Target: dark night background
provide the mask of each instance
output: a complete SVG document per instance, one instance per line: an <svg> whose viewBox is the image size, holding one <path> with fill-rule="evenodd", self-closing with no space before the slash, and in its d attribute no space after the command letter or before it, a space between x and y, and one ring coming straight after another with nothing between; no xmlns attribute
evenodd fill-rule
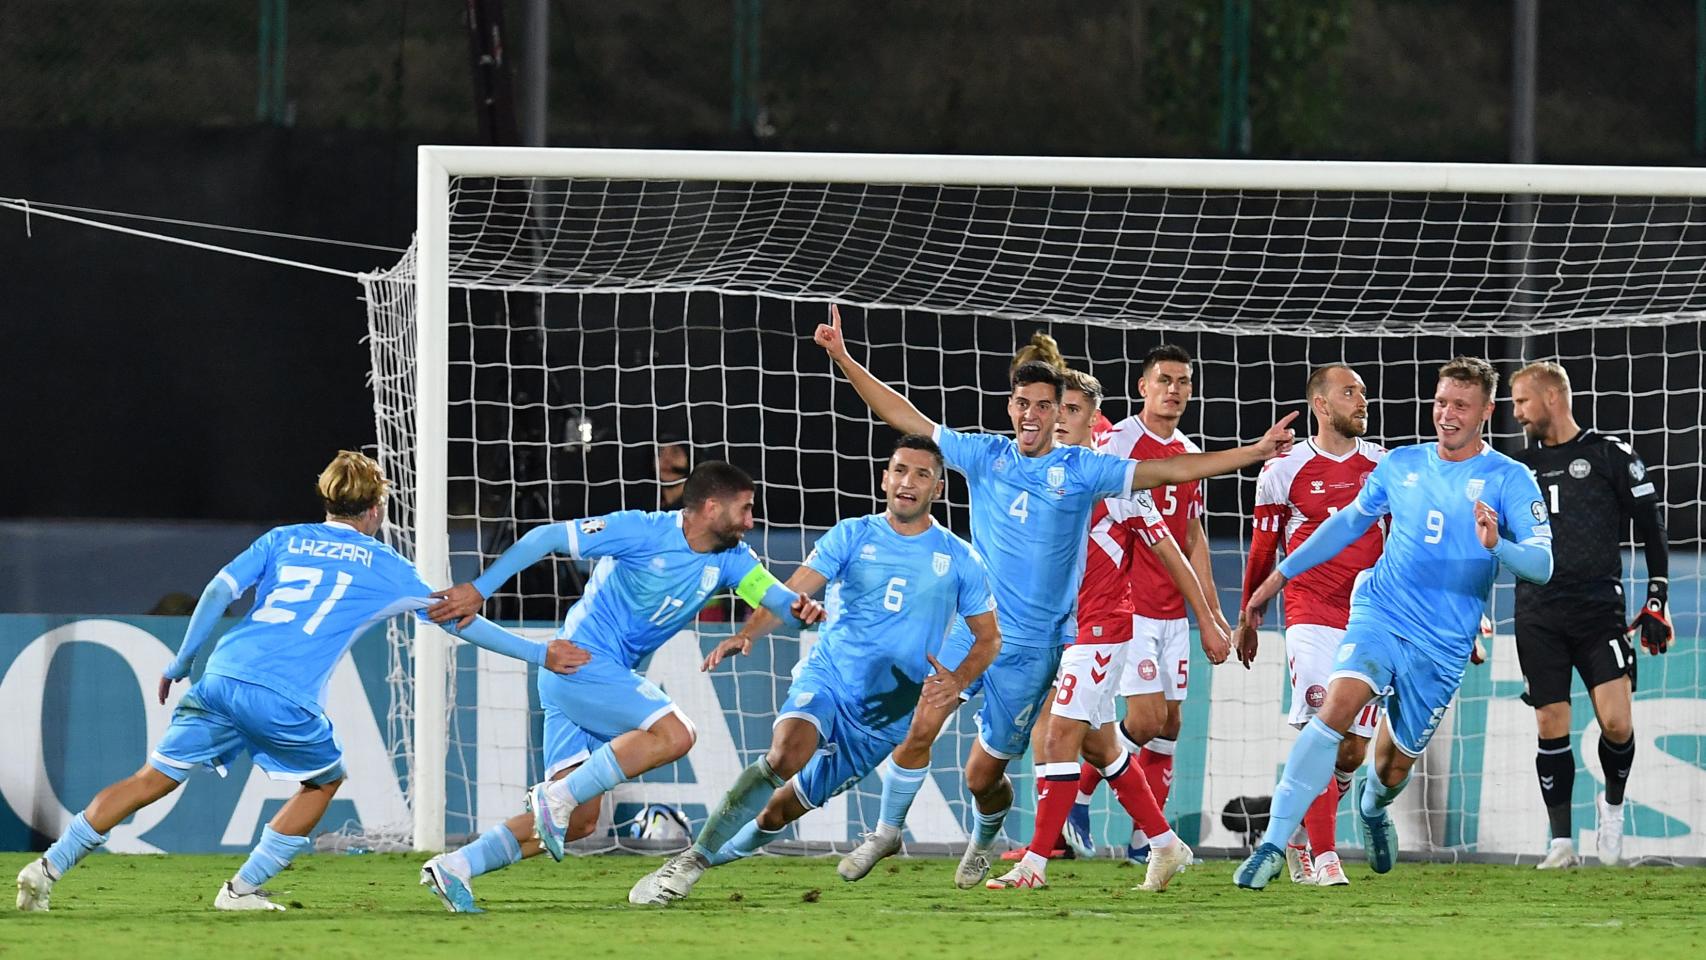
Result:
<svg viewBox="0 0 1706 960"><path fill-rule="evenodd" d="M1222 4L1100 0L1064 6L998 0L976 3L767 4L757 22L736 22L741 5L652 2L612 5L551 3L548 144L571 145L1125 156L1219 156L1240 152L1223 140L1219 78ZM478 121L463 4L444 0L295 0L279 95L269 95L254 4L106 2L0 5L0 196L404 248L412 231L414 145L425 142L476 143L491 139ZM374 442L363 307L356 282L0 211L0 316L4 316L8 468L0 474L0 516L282 521L313 512L312 476L334 448ZM1503 2L1257 2L1250 34L1249 156L1269 157L1500 161L1508 156L1511 16ZM1545 3L1540 18L1536 128L1541 162L1696 164L1695 3ZM166 232L356 271L391 265L396 253L159 226ZM1030 331L986 323L967 335L997 357ZM746 83L732 77L733 40L756 30L759 68ZM1139 350L1157 337L1101 330L1111 351ZM1130 373L1113 364L1095 371L1117 383ZM1203 433L1225 438L1209 411ZM513 33L521 3L504 7Z"/></svg>

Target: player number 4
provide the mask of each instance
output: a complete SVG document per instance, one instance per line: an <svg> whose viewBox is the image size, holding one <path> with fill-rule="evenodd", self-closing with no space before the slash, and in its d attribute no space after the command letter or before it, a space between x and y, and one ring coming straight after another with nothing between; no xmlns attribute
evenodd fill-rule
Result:
<svg viewBox="0 0 1706 960"><path fill-rule="evenodd" d="M1017 497L1011 502L1008 515L1017 517L1022 524L1028 520L1028 491L1021 491Z"/></svg>

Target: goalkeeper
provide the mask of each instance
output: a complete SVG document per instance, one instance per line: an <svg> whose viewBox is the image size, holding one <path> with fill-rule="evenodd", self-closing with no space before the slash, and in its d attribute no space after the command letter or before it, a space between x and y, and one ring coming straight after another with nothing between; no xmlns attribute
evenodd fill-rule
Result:
<svg viewBox="0 0 1706 960"><path fill-rule="evenodd" d="M1621 861L1624 794L1634 755L1631 703L1637 668L1631 634L1652 654L1664 654L1675 637L1668 615L1668 551L1662 504L1653 479L1639 456L1624 441L1580 427L1571 412L1571 388L1566 370L1554 361L1528 365L1511 378L1513 414L1532 444L1514 457L1534 472L1554 521L1555 573L1545 585L1517 581L1515 609L1517 648L1525 685L1524 701L1535 708L1538 728L1536 769L1551 828L1551 844L1539 868L1550 869L1576 865L1570 810L1576 764L1571 743L1570 690L1572 669L1579 673L1591 699L1600 729L1598 748L1606 787L1598 798L1597 857L1603 865ZM1631 521L1645 549L1648 579L1645 601L1632 623L1627 623L1622 583L1622 541Z"/></svg>

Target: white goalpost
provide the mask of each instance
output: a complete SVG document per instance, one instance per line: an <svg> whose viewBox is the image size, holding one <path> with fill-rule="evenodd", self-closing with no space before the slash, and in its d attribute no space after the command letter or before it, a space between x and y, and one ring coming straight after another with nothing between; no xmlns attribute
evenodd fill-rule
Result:
<svg viewBox="0 0 1706 960"><path fill-rule="evenodd" d="M1102 378L1112 420L1136 411L1132 383L1150 346L1178 342L1196 356L1197 394L1181 426L1208 449L1251 437L1300 400L1311 367L1347 362L1369 381L1372 439L1392 447L1432 437L1423 406L1439 364L1460 352L1490 357L1506 376L1525 360L1558 359L1572 374L1582 424L1633 442L1669 506L1675 650L1640 662L1629 855L1706 857L1706 657L1699 649L1706 231L1706 170L1567 166L904 156L422 146L419 150L415 244L394 268L364 276L381 462L396 484L386 536L436 585L470 579L531 526L624 508L659 509L659 447L682 445L694 459L731 459L756 477L760 525L748 539L783 578L835 519L878 508L874 466L891 441L809 340L828 303L843 304L855 353L930 416L957 427L1002 430L1007 360L1037 329L1052 333L1071 362ZM518 811L523 790L540 775L538 709L528 673L429 628L394 623L387 743L406 783L413 823L362 825L432 851ZM1399 829L1406 849L1440 857L1540 854L1546 823L1533 773L1534 712L1520 703L1507 574L1491 602L1499 626L1489 665L1472 671L1403 801ZM697 673L698 658L741 614L726 600L642 667L693 716L701 739L687 759L618 789L610 826L584 848L611 849L648 804L666 804L699 817L766 742L775 707L811 637L777 636L713 675ZM1269 794L1288 745L1283 656L1275 633L1253 671L1195 661L1169 815L1194 842L1215 849L1243 842L1220 816L1232 799ZM912 841L929 850L964 839L967 804L955 770L973 728L963 709L938 743L935 775L909 825ZM1207 524L1223 606L1236 606L1255 480L1251 472L1209 482ZM581 573L568 563L541 563L488 601L487 615L548 634L580 591ZM829 850L875 820L875 777L798 825L800 849ZM1577 827L1592 830L1592 712L1577 694ZM1098 842L1120 846L1130 825L1104 804L1097 807ZM1508 453L1524 443L1502 396L1491 440ZM967 535L965 486L953 478L942 519ZM1625 550L1627 582L1645 584L1639 547ZM1028 835L1029 789L1007 834Z"/></svg>

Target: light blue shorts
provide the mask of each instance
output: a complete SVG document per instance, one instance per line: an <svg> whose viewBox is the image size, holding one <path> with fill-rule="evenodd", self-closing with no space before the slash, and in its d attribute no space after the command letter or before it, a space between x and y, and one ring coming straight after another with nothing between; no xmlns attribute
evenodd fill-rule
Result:
<svg viewBox="0 0 1706 960"><path fill-rule="evenodd" d="M219 675L207 675L190 687L176 706L171 723L148 760L153 768L181 783L197 765L219 770L246 752L271 779L320 785L344 778L343 750L325 713L305 707L268 688Z"/></svg>
<svg viewBox="0 0 1706 960"><path fill-rule="evenodd" d="M1359 620L1353 615L1337 651L1332 678L1351 677L1362 679L1384 700L1387 720L1397 749L1412 757L1418 757L1427 746L1461 684L1467 662L1452 666L1440 663L1417 646L1399 636L1382 624Z"/></svg>
<svg viewBox="0 0 1706 960"><path fill-rule="evenodd" d="M600 652L573 674L561 675L549 671L539 670L537 686L544 715L544 757L547 779L562 769L579 764L600 746L631 730L647 730L666 714L680 711L660 687Z"/></svg>
<svg viewBox="0 0 1706 960"><path fill-rule="evenodd" d="M983 702L976 716L980 744L995 759L1012 760L1022 756L1029 745L1031 731L1058 671L1063 648L1057 643L1041 646L1022 645L1005 638L994 662L962 695L967 698L982 692ZM956 618L937 658L948 670L956 669L969 651L974 639L963 618Z"/></svg>
<svg viewBox="0 0 1706 960"><path fill-rule="evenodd" d="M792 780L796 794L808 809L814 809L863 780L899 745L901 739L889 740L872 734L854 720L863 704L842 693L832 681L815 670L807 668L802 670L789 687L787 698L778 713L777 723L790 718L804 719L816 726L820 738L818 751ZM905 723L898 726L904 739Z"/></svg>

